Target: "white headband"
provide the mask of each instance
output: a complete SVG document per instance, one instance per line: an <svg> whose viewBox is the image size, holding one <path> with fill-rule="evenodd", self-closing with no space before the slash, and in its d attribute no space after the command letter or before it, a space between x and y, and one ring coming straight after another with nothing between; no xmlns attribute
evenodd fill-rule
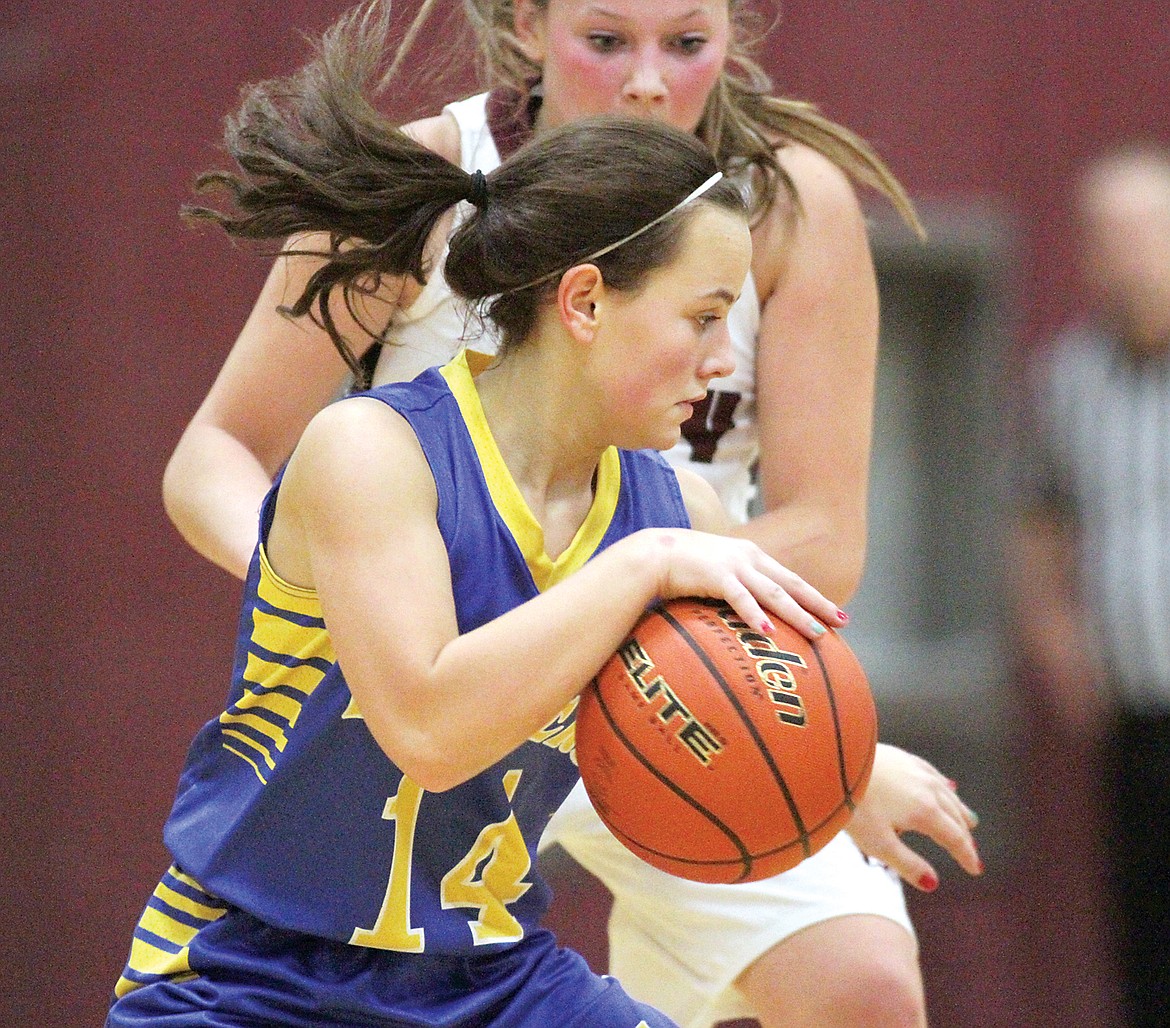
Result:
<svg viewBox="0 0 1170 1028"><path fill-rule="evenodd" d="M570 267L589 263L636 238L670 217L707 192L723 178L722 172L716 172L688 195L667 211L624 237L586 256L574 261L571 265L551 272L525 284L506 290L501 296L532 288L563 274Z"/></svg>

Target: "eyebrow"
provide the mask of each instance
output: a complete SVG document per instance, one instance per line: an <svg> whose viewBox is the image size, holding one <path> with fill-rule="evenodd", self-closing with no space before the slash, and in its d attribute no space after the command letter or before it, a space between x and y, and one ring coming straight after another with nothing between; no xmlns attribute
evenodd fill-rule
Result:
<svg viewBox="0 0 1170 1028"><path fill-rule="evenodd" d="M725 288L718 288L702 295L699 299L705 300L708 299L723 299L729 306L735 303L738 297Z"/></svg>
<svg viewBox="0 0 1170 1028"><path fill-rule="evenodd" d="M616 11L610 9L603 4L593 4L588 13L608 17L618 21L631 20ZM673 19L673 22L680 23L709 13L705 7L698 6Z"/></svg>

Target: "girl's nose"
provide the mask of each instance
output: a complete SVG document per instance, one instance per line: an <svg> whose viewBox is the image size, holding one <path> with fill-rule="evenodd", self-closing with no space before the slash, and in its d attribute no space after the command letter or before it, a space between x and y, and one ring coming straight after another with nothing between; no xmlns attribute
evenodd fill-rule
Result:
<svg viewBox="0 0 1170 1028"><path fill-rule="evenodd" d="M638 54L635 63L630 72L623 87L623 94L626 99L642 105L653 105L665 98L667 90L656 52L643 52Z"/></svg>
<svg viewBox="0 0 1170 1028"><path fill-rule="evenodd" d="M705 357L699 369L699 377L705 381L716 378L725 377L733 373L736 365L732 349L730 334L725 330L721 333L719 345Z"/></svg>

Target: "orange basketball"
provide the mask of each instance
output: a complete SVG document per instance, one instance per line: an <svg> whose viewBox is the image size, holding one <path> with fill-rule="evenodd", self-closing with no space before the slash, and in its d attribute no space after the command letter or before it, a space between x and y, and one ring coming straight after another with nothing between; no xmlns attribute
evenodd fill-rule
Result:
<svg viewBox="0 0 1170 1028"><path fill-rule="evenodd" d="M877 739L876 711L866 677L852 650L833 629L813 643L782 623L771 637L752 631L725 602L682 598L650 610L581 696L576 719L576 748L581 775L594 807L614 835L630 850L655 867L690 880L717 883L750 882L782 872L819 850L844 826L869 781Z"/></svg>

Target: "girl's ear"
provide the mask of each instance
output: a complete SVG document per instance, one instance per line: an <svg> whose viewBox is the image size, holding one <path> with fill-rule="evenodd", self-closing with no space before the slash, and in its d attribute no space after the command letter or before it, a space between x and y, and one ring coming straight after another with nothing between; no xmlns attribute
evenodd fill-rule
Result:
<svg viewBox="0 0 1170 1028"><path fill-rule="evenodd" d="M562 275L557 294L557 308L560 321L573 338L581 342L590 342L596 332L599 319L598 310L604 299L605 287L600 270L594 264L583 264L572 267Z"/></svg>
<svg viewBox="0 0 1170 1028"><path fill-rule="evenodd" d="M513 7L513 23L514 33L520 49L524 56L537 65L543 65L546 57L546 13L538 7L533 0L515 0Z"/></svg>

